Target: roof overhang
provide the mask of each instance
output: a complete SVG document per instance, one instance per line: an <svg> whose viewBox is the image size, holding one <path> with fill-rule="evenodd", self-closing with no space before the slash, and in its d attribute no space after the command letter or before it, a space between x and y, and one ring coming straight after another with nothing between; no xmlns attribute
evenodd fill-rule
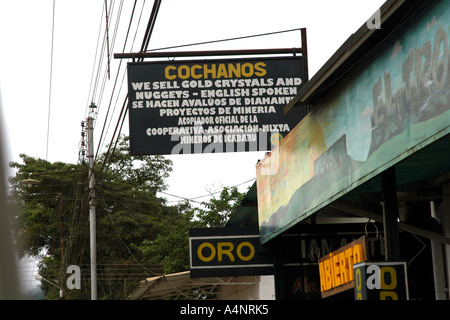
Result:
<svg viewBox="0 0 450 320"><path fill-rule="evenodd" d="M244 196L239 206L231 215L225 227L233 227L254 226L258 226L258 212L257 193L256 180Z"/></svg>

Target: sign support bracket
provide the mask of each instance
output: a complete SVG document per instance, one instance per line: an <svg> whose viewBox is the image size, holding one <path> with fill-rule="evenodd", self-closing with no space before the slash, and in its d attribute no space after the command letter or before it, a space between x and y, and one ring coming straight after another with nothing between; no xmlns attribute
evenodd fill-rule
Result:
<svg viewBox="0 0 450 320"><path fill-rule="evenodd" d="M147 52L125 53L115 53L114 56L115 59L158 58L183 57L210 56L223 56L246 55L265 55L288 54L292 54L293 50L298 53L304 53L304 48L278 48L276 49L255 49L233 50L222 50L200 51L185 51L163 52Z"/></svg>

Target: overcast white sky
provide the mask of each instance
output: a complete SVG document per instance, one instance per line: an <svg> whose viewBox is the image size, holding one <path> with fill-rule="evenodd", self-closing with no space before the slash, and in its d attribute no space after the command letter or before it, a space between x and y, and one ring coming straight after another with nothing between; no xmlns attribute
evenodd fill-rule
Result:
<svg viewBox="0 0 450 320"><path fill-rule="evenodd" d="M103 0L67 0L55 2L55 14L53 56L51 61L52 25L53 0L15 0L0 2L0 83L3 119L2 124L6 132L8 161L20 161L19 153L50 160L77 163L81 132L81 121L86 119L88 106L93 96L91 83L94 67L99 29L104 32ZM276 1L258 0L163 0L150 43L149 49L258 34L307 27L309 58L309 72L311 77L350 35L358 29L385 1L379 0L280 0ZM199 196L226 186L236 185L255 178L255 163L265 155L262 151L249 153L169 156L174 162L174 169L169 180L169 193L188 198ZM106 119L109 129L100 145L101 152L110 141L127 88L123 74L126 60L122 62L115 95L110 98L120 60L111 58L111 79L105 81L104 94L100 96L106 61L104 56L95 102L99 107L94 135L97 142ZM252 39L184 48L179 50L238 49L292 47L301 46L300 31ZM111 48L119 7L122 11L113 53L122 52L124 43L123 36L127 29L133 1L117 1L107 2L113 12L110 17L110 34ZM131 37L124 52L139 51L143 34L154 2L138 0L134 22L138 21L140 11L144 8L134 47L130 46L136 30L136 22L130 29ZM128 118L122 132L128 135ZM107 119L106 113L111 100L111 110Z"/></svg>

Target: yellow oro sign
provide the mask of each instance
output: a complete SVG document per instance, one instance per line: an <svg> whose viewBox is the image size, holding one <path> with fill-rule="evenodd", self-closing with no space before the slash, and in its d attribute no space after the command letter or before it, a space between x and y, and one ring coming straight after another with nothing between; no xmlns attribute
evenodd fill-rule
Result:
<svg viewBox="0 0 450 320"><path fill-rule="evenodd" d="M324 298L346 290L353 289L354 274L353 273L353 265L367 259L366 240L365 236L358 239L319 259L320 283L322 298Z"/></svg>
<svg viewBox="0 0 450 320"><path fill-rule="evenodd" d="M355 300L408 300L409 296L407 283L407 277L406 262L370 262L366 261L354 265L354 276Z"/></svg>
<svg viewBox="0 0 450 320"><path fill-rule="evenodd" d="M209 262L216 258L220 262L224 261L224 255L233 263L237 258L242 261L250 261L255 255L255 249L253 245L248 241L240 242L237 246L236 250L233 254L234 248L234 244L228 241L224 242L217 242L217 252L215 246L209 242L204 242L199 245L197 251L197 255L200 260L204 262ZM205 255L203 252L205 248L209 248L209 253ZM244 253L244 249L248 249L246 253Z"/></svg>
<svg viewBox="0 0 450 320"><path fill-rule="evenodd" d="M194 228L189 230L190 262L190 274L192 278L231 276L258 275L266 275L273 274L273 255L271 251L265 252L260 248L260 239L258 227L228 227L226 228Z"/></svg>

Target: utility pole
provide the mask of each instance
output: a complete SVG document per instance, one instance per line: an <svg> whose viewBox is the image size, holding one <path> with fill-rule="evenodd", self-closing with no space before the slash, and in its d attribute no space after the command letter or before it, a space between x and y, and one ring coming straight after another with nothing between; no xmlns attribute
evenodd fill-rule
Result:
<svg viewBox="0 0 450 320"><path fill-rule="evenodd" d="M64 274L64 248L63 227L63 213L62 194L58 192L57 199L59 203L59 210L60 230L60 242L61 252L60 273L60 287L61 285L60 292L60 299L65 299L63 282Z"/></svg>
<svg viewBox="0 0 450 320"><path fill-rule="evenodd" d="M89 170L89 208L90 230L90 248L91 270L91 300L97 300L97 270L96 247L96 217L95 196L94 183L95 185L94 166L93 127L93 123L94 119L90 116L87 118L88 134L88 148ZM91 104L90 109L96 106Z"/></svg>

